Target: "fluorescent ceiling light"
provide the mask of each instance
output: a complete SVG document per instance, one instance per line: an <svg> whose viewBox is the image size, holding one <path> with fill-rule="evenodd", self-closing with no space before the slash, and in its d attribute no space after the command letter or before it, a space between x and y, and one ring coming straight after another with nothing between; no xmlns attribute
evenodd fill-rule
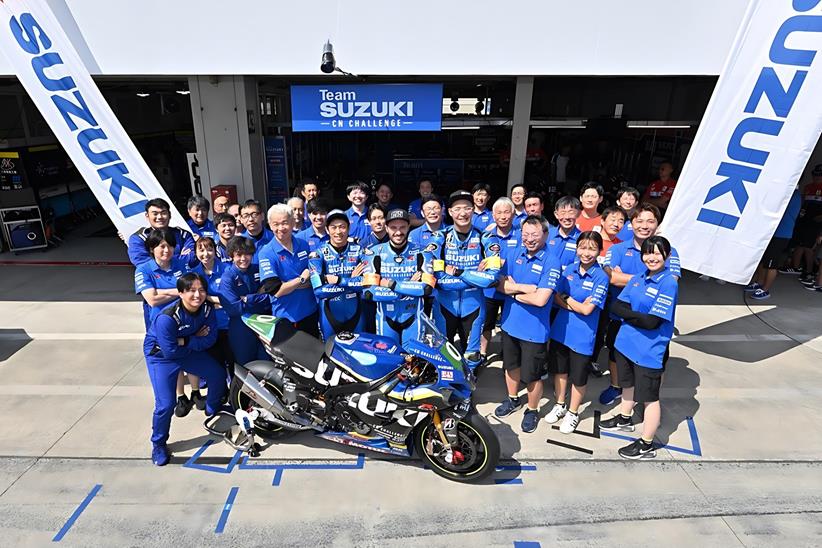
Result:
<svg viewBox="0 0 822 548"><path fill-rule="evenodd" d="M443 131L444 130L476 130L480 129L480 126L442 126Z"/></svg>
<svg viewBox="0 0 822 548"><path fill-rule="evenodd" d="M530 127L537 129L583 129L587 127L586 125L533 125Z"/></svg>
<svg viewBox="0 0 822 548"><path fill-rule="evenodd" d="M190 90L177 90L176 93L182 95L188 95L191 93Z"/></svg>
<svg viewBox="0 0 822 548"><path fill-rule="evenodd" d="M151 93L139 92L135 94L137 95L137 96L142 98L149 97Z"/></svg>
<svg viewBox="0 0 822 548"><path fill-rule="evenodd" d="M691 127L690 125L648 125L636 124L627 125L628 128L635 129L687 129Z"/></svg>

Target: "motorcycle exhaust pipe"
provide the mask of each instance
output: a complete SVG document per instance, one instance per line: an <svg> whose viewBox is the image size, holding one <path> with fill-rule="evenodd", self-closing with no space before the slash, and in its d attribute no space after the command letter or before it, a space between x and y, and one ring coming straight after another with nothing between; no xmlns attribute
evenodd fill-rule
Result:
<svg viewBox="0 0 822 548"><path fill-rule="evenodd" d="M277 420L277 417L267 419L285 428L296 430L305 430L318 428L309 421L301 417L292 415L282 404L277 397L262 385L248 370L242 380L243 385L241 391L254 401L272 413L281 417L286 420Z"/></svg>

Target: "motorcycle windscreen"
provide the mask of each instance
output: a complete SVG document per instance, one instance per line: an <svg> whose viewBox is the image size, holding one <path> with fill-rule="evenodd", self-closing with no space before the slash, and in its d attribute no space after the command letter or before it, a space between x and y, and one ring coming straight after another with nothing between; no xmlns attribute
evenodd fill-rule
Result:
<svg viewBox="0 0 822 548"><path fill-rule="evenodd" d="M242 314L242 322L261 338L265 343L270 343L274 336L276 325L280 319L271 315L253 314Z"/></svg>

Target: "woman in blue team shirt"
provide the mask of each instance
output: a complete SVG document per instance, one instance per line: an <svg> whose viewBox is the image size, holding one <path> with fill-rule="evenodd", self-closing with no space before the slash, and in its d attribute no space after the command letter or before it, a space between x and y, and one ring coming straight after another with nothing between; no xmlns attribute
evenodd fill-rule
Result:
<svg viewBox="0 0 822 548"><path fill-rule="evenodd" d="M671 245L663 236L652 236L644 241L641 247L642 260L648 270L644 273L633 277L612 304L611 312L621 318L623 323L615 342L617 368L620 385L623 389L620 413L610 419L601 422L601 428L608 430L634 431L631 416L635 403L644 404L643 432L641 438L618 450L621 457L631 459L653 458L655 454L653 440L661 418L661 407L659 401L659 393L670 341L673 335L675 308L677 303L678 285L677 279L665 266L665 262L671 254Z"/></svg>
<svg viewBox="0 0 822 548"><path fill-rule="evenodd" d="M581 233L576 242L577 260L566 266L557 284L554 299L559 308L557 315L551 326L548 362L554 377L556 404L544 419L551 425L563 419L559 431L567 434L572 433L579 424L579 409L584 397L591 364L599 317L607 296L609 278L597 261L603 245L602 237L597 232L590 231ZM565 403L569 375L571 383L570 407Z"/></svg>
<svg viewBox="0 0 822 548"><path fill-rule="evenodd" d="M195 243L195 254L200 263L191 270L208 281L208 302L215 307L218 330L217 343L208 352L221 365L232 364L233 360L229 344L228 336L229 318L219 299L219 288L222 276L230 264L221 261L217 255L217 245L211 237L202 237ZM204 406L204 400L201 407L198 401L197 407L202 410Z"/></svg>
<svg viewBox="0 0 822 548"><path fill-rule="evenodd" d="M176 237L173 231L168 228L160 228L152 231L144 243L151 259L137 267L135 274L135 292L142 295L149 306L149 323L150 325L163 309L178 298L177 281L181 276L189 271L186 260L175 256ZM205 408L205 400L199 392L199 378L192 375L188 376L192 387L192 395L190 399L184 393L185 377L181 371L177 381L177 402L173 413L179 417L184 417L190 412L192 405L197 405L199 410Z"/></svg>

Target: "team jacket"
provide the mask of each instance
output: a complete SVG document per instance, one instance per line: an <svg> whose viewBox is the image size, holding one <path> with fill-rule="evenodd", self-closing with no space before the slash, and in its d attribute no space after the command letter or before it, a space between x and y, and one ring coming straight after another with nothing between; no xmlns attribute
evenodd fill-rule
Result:
<svg viewBox="0 0 822 548"><path fill-rule="evenodd" d="M171 360L183 358L194 352L206 350L215 344L218 334L216 315L213 306L205 302L196 313L192 314L185 309L181 301L177 300L167 306L162 311L152 323L146 335L144 342L144 355ZM194 336L204 326L208 326L210 330L206 336ZM178 338L186 339L183 345L178 344Z"/></svg>
<svg viewBox="0 0 822 548"><path fill-rule="evenodd" d="M384 316L396 322L401 322L414 319L422 296L430 294L435 283L430 264L422 250L410 244L399 250L395 250L390 243L384 243L369 249L364 249L361 256L366 265L364 276L365 283L371 274L393 281L392 287L369 286L364 291L366 298L377 302ZM409 279L418 272L422 273L422 281L413 281Z"/></svg>
<svg viewBox="0 0 822 548"><path fill-rule="evenodd" d="M127 242L127 250L130 262L136 267L152 258L145 246L145 242L153 229L150 227L145 227L137 231L130 236ZM190 233L179 228L175 227L170 227L174 233L176 240L174 256L183 258L192 266L198 263L194 251L194 240Z"/></svg>
<svg viewBox="0 0 822 548"><path fill-rule="evenodd" d="M338 252L330 243L325 243L309 255L309 267L311 274L311 282L314 293L321 305L321 309L324 314L332 313L335 318L348 319L355 315L359 307L359 293L362 287L362 277L351 278L351 273L360 262L360 257L364 248L359 244L351 242L347 244L343 250ZM339 277L338 283L334 284L327 283L326 275L333 275Z"/></svg>

